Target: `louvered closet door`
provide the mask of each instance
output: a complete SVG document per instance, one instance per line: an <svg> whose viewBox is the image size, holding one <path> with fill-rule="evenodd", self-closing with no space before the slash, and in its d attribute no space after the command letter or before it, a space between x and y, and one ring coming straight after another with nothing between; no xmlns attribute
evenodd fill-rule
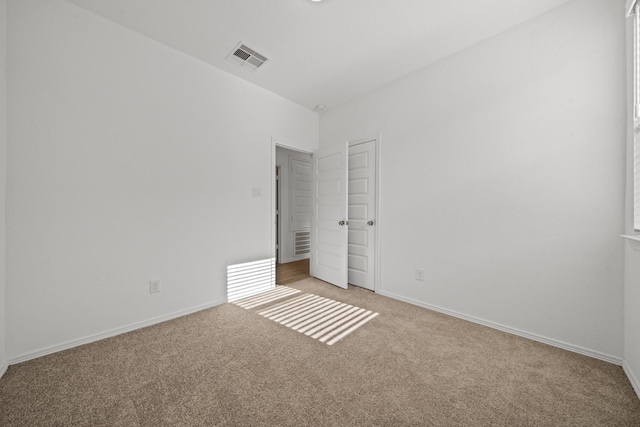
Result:
<svg viewBox="0 0 640 427"><path fill-rule="evenodd" d="M347 143L343 143L317 151L312 158L312 212L310 272L312 276L343 288L347 289L347 258L348 242L347 211L348 185L347 178L348 150Z"/></svg>

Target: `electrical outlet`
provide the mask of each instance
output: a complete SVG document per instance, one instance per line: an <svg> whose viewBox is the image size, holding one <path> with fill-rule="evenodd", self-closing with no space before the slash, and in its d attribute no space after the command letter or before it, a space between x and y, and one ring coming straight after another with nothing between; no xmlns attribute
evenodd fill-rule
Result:
<svg viewBox="0 0 640 427"><path fill-rule="evenodd" d="M424 281L424 270L422 269L416 269L415 272L415 279L419 281Z"/></svg>
<svg viewBox="0 0 640 427"><path fill-rule="evenodd" d="M149 283L149 293L159 293L161 289L160 284L161 283L159 279L155 279L157 280L151 280Z"/></svg>

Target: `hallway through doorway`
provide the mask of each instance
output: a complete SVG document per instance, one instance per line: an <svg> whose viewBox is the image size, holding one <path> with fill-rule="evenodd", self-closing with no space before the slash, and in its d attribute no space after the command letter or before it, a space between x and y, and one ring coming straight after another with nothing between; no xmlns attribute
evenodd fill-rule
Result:
<svg viewBox="0 0 640 427"><path fill-rule="evenodd" d="M297 261L290 262L283 264L276 264L276 285L281 285L290 283L305 279L309 277L309 258Z"/></svg>

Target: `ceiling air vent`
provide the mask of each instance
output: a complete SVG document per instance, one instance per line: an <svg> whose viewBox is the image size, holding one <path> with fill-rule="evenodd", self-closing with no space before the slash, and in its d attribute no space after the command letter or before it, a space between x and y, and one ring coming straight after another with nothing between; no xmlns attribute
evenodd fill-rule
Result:
<svg viewBox="0 0 640 427"><path fill-rule="evenodd" d="M260 54L252 49L246 46L241 42L227 55L226 59L233 61L241 66L250 70L255 71L265 63L269 59L264 56Z"/></svg>

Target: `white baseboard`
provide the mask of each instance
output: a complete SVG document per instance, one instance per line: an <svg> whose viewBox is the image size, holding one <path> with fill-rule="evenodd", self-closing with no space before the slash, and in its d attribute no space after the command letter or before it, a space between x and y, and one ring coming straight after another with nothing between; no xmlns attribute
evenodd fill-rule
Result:
<svg viewBox="0 0 640 427"><path fill-rule="evenodd" d="M623 369L629 380L638 398L640 398L640 382L631 369L631 368L625 360L622 365Z"/></svg>
<svg viewBox="0 0 640 427"><path fill-rule="evenodd" d="M5 360L4 359L0 365L0 380L4 374L5 374L7 370L9 365L7 361Z"/></svg>
<svg viewBox="0 0 640 427"><path fill-rule="evenodd" d="M286 263L298 261L311 258L309 254L306 255L303 255L298 257L288 258L280 261L279 263L282 264L286 264Z"/></svg>
<svg viewBox="0 0 640 427"><path fill-rule="evenodd" d="M8 364L11 365L23 362L68 349L108 338L170 320L190 314L222 304L228 302L225 300L221 301L216 301L183 310L125 326L82 338L65 342L60 344L20 355L9 359Z"/></svg>
<svg viewBox="0 0 640 427"><path fill-rule="evenodd" d="M515 335L519 336L570 351L618 365L622 365L623 361L621 357L614 356L560 341L524 331L482 319L467 315L409 298L383 291L379 291L378 294L405 302L448 315L475 323Z"/></svg>

